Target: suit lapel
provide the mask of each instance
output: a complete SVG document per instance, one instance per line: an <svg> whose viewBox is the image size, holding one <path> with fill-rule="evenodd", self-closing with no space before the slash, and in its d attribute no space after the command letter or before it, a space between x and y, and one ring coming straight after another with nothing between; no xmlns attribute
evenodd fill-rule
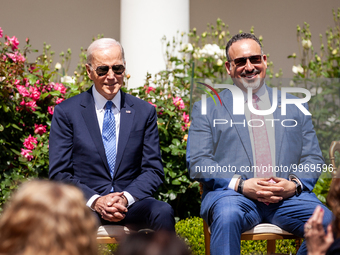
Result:
<svg viewBox="0 0 340 255"><path fill-rule="evenodd" d="M232 120L240 139L243 146L247 154L248 158L250 164L253 165L253 159L251 145L249 134L247 121L246 120L245 115L234 115L233 112L233 99L232 94L229 89L226 94L226 97L222 97L221 99L223 103L224 106L228 112L231 117ZM242 124L240 124L244 122L245 126ZM234 124L234 123L238 123L239 124Z"/></svg>
<svg viewBox="0 0 340 255"><path fill-rule="evenodd" d="M100 156L102 159L105 166L107 172L110 173L108 164L102 139L98 123L97 114L96 114L94 101L92 93L92 87L85 93L85 96L80 105L84 108L81 112L85 122L90 135Z"/></svg>
<svg viewBox="0 0 340 255"><path fill-rule="evenodd" d="M114 175L115 176L116 174L122 159L126 145L130 135L131 129L133 123L135 112L136 111L132 108L133 104L126 96L125 92L121 92L121 101L120 122L120 127L119 134L118 147Z"/></svg>

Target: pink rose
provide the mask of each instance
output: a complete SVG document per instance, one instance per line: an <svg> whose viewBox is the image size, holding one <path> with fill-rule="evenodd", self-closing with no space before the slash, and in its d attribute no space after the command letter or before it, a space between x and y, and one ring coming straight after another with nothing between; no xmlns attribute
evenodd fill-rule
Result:
<svg viewBox="0 0 340 255"><path fill-rule="evenodd" d="M40 90L39 92L38 88L34 87L30 87L30 89L29 89L31 94L30 95L31 98L36 101L40 99L40 94L41 96Z"/></svg>
<svg viewBox="0 0 340 255"><path fill-rule="evenodd" d="M25 103L26 107L30 108L32 110L30 111L35 111L37 106L36 103L36 101L30 101Z"/></svg>
<svg viewBox="0 0 340 255"><path fill-rule="evenodd" d="M60 104L63 100L64 102L64 98L59 98L56 100L56 104Z"/></svg>
<svg viewBox="0 0 340 255"><path fill-rule="evenodd" d="M6 53L8 57L12 59L15 62L24 62L26 61L25 57L18 52L13 53L15 54L11 53Z"/></svg>
<svg viewBox="0 0 340 255"><path fill-rule="evenodd" d="M54 112L54 107L52 106L48 106L48 111L52 116Z"/></svg>
<svg viewBox="0 0 340 255"><path fill-rule="evenodd" d="M147 89L146 93L149 94L152 90L154 93L156 89L153 87L147 87Z"/></svg>
<svg viewBox="0 0 340 255"><path fill-rule="evenodd" d="M2 58L5 62L7 58L7 56L5 55L3 55Z"/></svg>
<svg viewBox="0 0 340 255"><path fill-rule="evenodd" d="M157 108L157 105L149 101L148 103L152 105L156 108Z"/></svg>
<svg viewBox="0 0 340 255"><path fill-rule="evenodd" d="M23 84L25 84L26 88L29 84L29 80L27 78L23 78L23 82L22 80Z"/></svg>
<svg viewBox="0 0 340 255"><path fill-rule="evenodd" d="M26 86L20 85L16 85L16 87L18 90L19 94L23 96L24 97L29 97L30 95L30 94L25 87Z"/></svg>
<svg viewBox="0 0 340 255"><path fill-rule="evenodd" d="M37 143L37 138L33 137L30 134L29 137L25 139L24 144L23 142L24 147L28 149L29 150L33 150Z"/></svg>
<svg viewBox="0 0 340 255"><path fill-rule="evenodd" d="M33 152L31 150L27 150L22 148L21 151L21 156L22 154L24 158L25 157L28 161L31 161L33 157L30 153Z"/></svg>
<svg viewBox="0 0 340 255"><path fill-rule="evenodd" d="M184 112L183 111L183 115L182 119L185 123L189 123L189 115Z"/></svg>
<svg viewBox="0 0 340 255"><path fill-rule="evenodd" d="M186 131L187 127L187 124L183 125L185 126L181 126L182 131Z"/></svg>
<svg viewBox="0 0 340 255"><path fill-rule="evenodd" d="M22 54L18 53L17 56L17 61L20 62L25 62L26 60L26 59Z"/></svg>
<svg viewBox="0 0 340 255"><path fill-rule="evenodd" d="M13 51L16 49L18 49L19 42L17 38L14 36L11 38L7 36L7 38L8 42L4 43L8 46L12 46L11 47Z"/></svg>
<svg viewBox="0 0 340 255"><path fill-rule="evenodd" d="M182 99L183 98L178 97L174 98L173 96L173 104L179 109L184 109L185 107L184 103Z"/></svg>
<svg viewBox="0 0 340 255"><path fill-rule="evenodd" d="M46 131L46 125L41 124L37 125L39 124L35 124L35 129L34 133L41 135L45 133Z"/></svg>
<svg viewBox="0 0 340 255"><path fill-rule="evenodd" d="M3 36L3 31L1 27L0 28L0 38L4 37Z"/></svg>
<svg viewBox="0 0 340 255"><path fill-rule="evenodd" d="M56 90L60 91L60 93L64 95L66 92L66 88L62 85L64 84L59 83L55 83L54 88Z"/></svg>

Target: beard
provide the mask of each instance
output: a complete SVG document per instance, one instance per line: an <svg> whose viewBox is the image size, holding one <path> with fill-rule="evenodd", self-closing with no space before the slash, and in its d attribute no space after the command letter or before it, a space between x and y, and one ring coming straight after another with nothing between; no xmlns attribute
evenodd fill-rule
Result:
<svg viewBox="0 0 340 255"><path fill-rule="evenodd" d="M254 90L258 89L261 85L263 83L263 79L262 78L258 78L252 79L241 78L240 81L244 87L244 88L249 89L247 88L252 88ZM258 70L253 70L251 73L251 74L256 75L260 73L260 71ZM247 75L245 74L250 74L250 72L247 72L245 71L241 73L241 77L245 77Z"/></svg>

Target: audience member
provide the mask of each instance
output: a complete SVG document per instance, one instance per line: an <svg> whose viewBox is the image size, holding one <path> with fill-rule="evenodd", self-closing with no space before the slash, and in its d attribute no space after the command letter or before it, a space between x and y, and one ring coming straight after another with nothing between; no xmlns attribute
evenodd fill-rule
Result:
<svg viewBox="0 0 340 255"><path fill-rule="evenodd" d="M159 232L155 232L147 233L139 232L134 234L128 235L122 243L118 247L117 251L114 255L192 255L187 245L178 237L174 233L161 231Z"/></svg>
<svg viewBox="0 0 340 255"><path fill-rule="evenodd" d="M23 184L6 205L5 209L0 219L0 254L15 255L96 255L98 249L96 239L97 227L95 218L92 214L91 210L87 207L82 192L75 187L63 184L40 180L34 180Z"/></svg>
<svg viewBox="0 0 340 255"><path fill-rule="evenodd" d="M327 203L331 208L334 215L334 219L332 223L328 225L327 230L327 234L322 226L322 222L324 211L319 205L315 210L312 216L306 223L304 229L306 242L307 244L308 255L331 255L340 254L340 171L337 175L332 181L328 196L327 197Z"/></svg>

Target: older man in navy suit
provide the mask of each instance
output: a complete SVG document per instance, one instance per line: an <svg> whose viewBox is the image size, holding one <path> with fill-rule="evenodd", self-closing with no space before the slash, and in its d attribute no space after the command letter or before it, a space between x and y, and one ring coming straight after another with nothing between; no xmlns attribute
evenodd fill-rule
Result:
<svg viewBox="0 0 340 255"><path fill-rule="evenodd" d="M126 66L123 49L119 42L109 38L104 38L95 41L88 47L86 68L89 77L95 84L88 90L63 102L55 107L51 128L49 145L50 149L50 179L74 184L82 190L87 200L87 204L95 213L101 224L117 224L126 225L135 229L142 228L151 228L155 230L163 230L174 231L174 219L172 207L164 202L156 200L152 196L162 182L164 176L160 153L156 109L148 103L121 91Z"/></svg>
<svg viewBox="0 0 340 255"><path fill-rule="evenodd" d="M228 43L226 49L227 57L226 68L228 73L234 81L234 85L220 93L221 105L216 105L212 99L207 101L206 106L202 106L202 102L196 103L193 108L190 130L190 146L188 146L188 157L190 161L190 171L191 177L199 179L203 184L204 192L202 196L201 215L210 226L211 232L211 254L215 255L228 254L240 254L240 239L241 233L250 229L262 222L271 223L302 238L304 234L304 225L312 214L316 206L320 205L325 213L323 222L325 226L331 221L332 213L320 202L312 191L321 171L326 168L312 123L311 116L300 110L304 107L307 111L307 103L300 108L293 104L287 105L286 115L281 114L281 108L277 107L275 111L264 116L255 114L248 107L248 99L255 110L266 110L272 108L274 90L266 86L264 81L266 73L267 63L266 55L262 51L262 44L253 34L243 33L234 36ZM237 102L244 106L245 112L239 115L233 114L235 100L230 90L239 91L240 96ZM299 250L298 254L306 254L306 247L304 243ZM281 106L281 92L277 92L278 106ZM292 95L286 94L287 98L297 100ZM204 107L207 114L201 114Z"/></svg>

